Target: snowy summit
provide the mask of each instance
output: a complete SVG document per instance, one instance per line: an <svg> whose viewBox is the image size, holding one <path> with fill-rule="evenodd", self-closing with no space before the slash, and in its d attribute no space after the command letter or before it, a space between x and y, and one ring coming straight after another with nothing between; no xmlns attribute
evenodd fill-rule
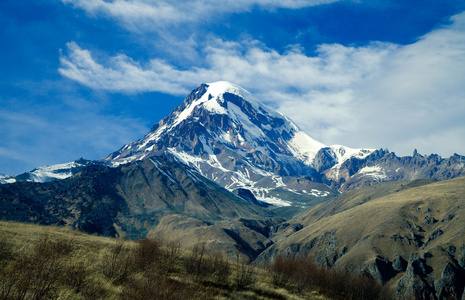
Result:
<svg viewBox="0 0 465 300"><path fill-rule="evenodd" d="M297 177L315 174L315 157L323 150L330 154L331 162L335 168L351 156L364 157L372 151L353 149L342 146L329 147L313 139L300 129L292 120L264 104L244 89L230 82L221 81L201 85L187 96L184 102L172 111L172 113L153 126L149 133L143 138L125 146L102 160L112 165L117 165L157 155L167 155L194 167L203 175L230 189L245 187L260 194L258 189L266 185L273 188L284 186L283 176ZM257 181L267 182L258 187Z"/></svg>

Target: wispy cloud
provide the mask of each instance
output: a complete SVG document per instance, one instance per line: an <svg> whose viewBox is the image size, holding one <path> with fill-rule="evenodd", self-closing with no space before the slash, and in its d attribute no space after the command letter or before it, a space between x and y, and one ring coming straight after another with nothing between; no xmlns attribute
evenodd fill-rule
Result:
<svg viewBox="0 0 465 300"><path fill-rule="evenodd" d="M130 30L143 32L150 31L158 31L177 24L208 22L212 18L225 13L247 12L256 7L269 10L280 8L296 9L335 2L340 0L288 0L284 1L274 0L231 0L218 2L213 0L198 0L186 1L182 0L160 1L136 0L115 0L111 1L97 0L62 0L63 3L72 5L77 8L82 9L95 16L105 16L119 21L123 26Z"/></svg>
<svg viewBox="0 0 465 300"><path fill-rule="evenodd" d="M221 80L232 81L248 89L265 102L273 105L292 118L314 137L328 144L339 143L357 147L390 147L403 154L411 153L414 140L418 148L426 153L443 147L431 144L443 131L453 135L465 149L465 127L463 115L465 111L465 87L462 82L465 77L465 13L453 16L449 25L438 28L423 36L411 45L396 45L385 43L372 43L364 46L352 47L335 44L319 45L315 56L307 56L296 45L283 54L268 48L256 41L231 42L218 39L211 40L201 53L205 58L201 63L186 70L178 68L166 61L154 59L146 63L139 63L124 55L119 55L97 63L89 51L82 49L74 42L68 43L68 54L61 56L61 74L92 88L120 92L132 93L154 91L177 95L186 93L200 83Z"/></svg>
<svg viewBox="0 0 465 300"><path fill-rule="evenodd" d="M105 66L94 59L89 51L81 48L74 41L67 44L69 54L60 56L61 67L59 71L62 75L94 89L101 89L116 92L133 93L140 92L157 91L176 95L185 94L187 90L186 87L191 86L195 82L200 70L191 70L181 71L176 69L162 60L154 59L145 65L136 62L126 55L122 54L109 58Z"/></svg>
<svg viewBox="0 0 465 300"><path fill-rule="evenodd" d="M297 48L292 49L282 55L273 50L258 46L256 42L225 42L217 39L213 44L204 50L205 58L203 66L193 67L188 70L181 70L162 60L154 59L143 65L122 54L109 58L105 65L96 61L88 50L81 49L75 42L68 43L68 55L62 55L60 59L61 63L60 73L65 76L92 88L127 93L154 91L177 95L184 94L201 82L209 82L223 79L235 82L258 93L262 93L272 88L277 91L293 91L300 94L312 91L331 91L344 89L372 73L379 65L383 57L395 49L394 45L383 43L374 43L364 47L355 48L338 45L323 45L319 47L317 56L311 57L305 55Z"/></svg>

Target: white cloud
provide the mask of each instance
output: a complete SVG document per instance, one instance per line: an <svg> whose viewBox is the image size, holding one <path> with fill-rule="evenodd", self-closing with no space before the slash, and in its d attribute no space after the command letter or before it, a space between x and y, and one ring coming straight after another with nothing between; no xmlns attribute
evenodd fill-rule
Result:
<svg viewBox="0 0 465 300"><path fill-rule="evenodd" d="M270 10L278 8L284 8L295 9L330 3L335 2L340 0L288 0L284 1L276 0L229 0L220 2L212 0L195 0L187 1L181 0L159 1L137 0L115 0L111 1L97 0L62 0L62 2L84 10L93 15L98 16L103 15L117 20L129 30L138 31L156 31L165 29L176 24L197 23L208 21L212 18L224 13L238 13L250 11L254 7Z"/></svg>
<svg viewBox="0 0 465 300"><path fill-rule="evenodd" d="M465 117L465 87L464 83L465 73L465 13L453 16L451 25L436 29L422 37L415 43L400 47L385 58L379 66L379 70L353 87L355 105L351 107L353 116L358 112L362 115L360 121L368 127L365 131L358 127L354 139L365 144L369 142L379 147L383 144L402 154L410 154L416 146L421 153L439 153L443 155L451 155L455 152L462 152L465 147ZM341 137L345 142L349 139Z"/></svg>
<svg viewBox="0 0 465 300"><path fill-rule="evenodd" d="M211 41L201 54L206 58L196 66L184 71L167 62L156 59L143 63L136 62L124 55L114 56L107 61L97 62L87 50L83 50L75 43L68 43L69 53L61 57L61 74L92 88L127 93L150 91L158 91L171 94L184 94L201 83L222 80L232 81L249 90L265 102L274 106L292 118L314 138L328 144L344 144L354 147L387 147L403 155L410 154L416 146L421 153L435 152L446 156L465 149L464 129L465 95L465 13L452 17L450 25L435 29L411 45L394 45L386 43L373 43L359 47L352 47L335 44L320 45L315 56L307 56L297 47L291 47L285 54L269 49L256 41L228 42L217 39ZM455 141L448 144L443 141L445 136Z"/></svg>
<svg viewBox="0 0 465 300"><path fill-rule="evenodd" d="M65 76L92 88L120 92L132 93L136 92L157 91L176 95L185 94L193 87L202 82L209 82L223 79L235 82L260 94L272 89L278 91L295 90L300 94L317 90L325 90L338 91L348 87L369 74L373 68L378 65L381 58L392 50L392 45L378 43L359 48L347 47L339 45L323 45L319 47L318 56L312 57L307 56L297 49L291 50L283 54L259 46L254 42L247 43L225 42L216 39L213 46L205 48L205 58L203 67L193 67L189 70L181 70L161 60L155 59L143 65L122 54L112 57L107 61L105 66L94 59L89 51L81 48L74 42L68 43L68 56L62 55L60 59L61 63L60 73Z"/></svg>
<svg viewBox="0 0 465 300"><path fill-rule="evenodd" d="M81 48L74 42L67 43L69 55L60 57L61 68L58 70L62 75L94 89L100 89L118 92L133 93L137 92L156 91L177 95L187 93L186 86L195 82L196 71L179 71L162 61L156 59L152 60L144 67L127 56L123 54L112 57L107 61L105 66L96 62L89 51Z"/></svg>

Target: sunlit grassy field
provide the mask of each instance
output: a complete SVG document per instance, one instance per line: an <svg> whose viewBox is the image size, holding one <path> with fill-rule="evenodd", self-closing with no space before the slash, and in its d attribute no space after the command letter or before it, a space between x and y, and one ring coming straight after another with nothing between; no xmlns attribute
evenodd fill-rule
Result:
<svg viewBox="0 0 465 300"><path fill-rule="evenodd" d="M33 225L9 222L0 222L0 299L323 299L327 298L313 286L294 290L293 284L276 284L268 266L260 267L253 266L239 259L235 261L226 259L221 253L207 253L204 244L200 243L192 249L181 249L180 243L161 238L149 240L129 241L88 235L62 228Z"/></svg>

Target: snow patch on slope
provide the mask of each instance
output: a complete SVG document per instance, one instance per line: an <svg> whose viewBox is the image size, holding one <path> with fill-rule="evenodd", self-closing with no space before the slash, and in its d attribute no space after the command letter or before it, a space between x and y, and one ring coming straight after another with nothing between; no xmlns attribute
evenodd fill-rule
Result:
<svg viewBox="0 0 465 300"><path fill-rule="evenodd" d="M0 175L0 183L5 184L12 183L20 181L37 182L42 183L55 180L62 180L71 177L73 174L73 170L82 168L86 165L78 162L80 161L76 161L68 163L51 165L46 166L38 167L30 172L25 173L17 176L8 176L4 175L2 178ZM19 179L15 177L22 177L26 179Z"/></svg>
<svg viewBox="0 0 465 300"><path fill-rule="evenodd" d="M70 163L51 165L47 166L39 167L30 172L31 179L27 181L40 182L44 182L52 180L60 180L68 178L73 175L72 170L74 168L78 168L83 166L82 164L75 162L70 162Z"/></svg>
<svg viewBox="0 0 465 300"><path fill-rule="evenodd" d="M6 175L0 174L0 184L5 184L12 183L16 182L16 179L12 177L14 176L8 175Z"/></svg>
<svg viewBox="0 0 465 300"><path fill-rule="evenodd" d="M357 159L362 159L366 157L371 154L374 150L375 149L355 149L340 145L332 145L330 147L335 156L335 157L338 162L338 164L341 164L352 157L359 158Z"/></svg>
<svg viewBox="0 0 465 300"><path fill-rule="evenodd" d="M377 181L381 181L387 177L385 169L384 169L379 166L374 166L368 167L368 166L359 170L358 173L360 175L363 177L367 176L372 178Z"/></svg>
<svg viewBox="0 0 465 300"><path fill-rule="evenodd" d="M155 159L150 159L150 160L155 166L159 171L160 173L166 177L173 183L177 186L179 186L178 182L174 179L174 176L168 171L170 170L162 170L163 166L154 158Z"/></svg>

